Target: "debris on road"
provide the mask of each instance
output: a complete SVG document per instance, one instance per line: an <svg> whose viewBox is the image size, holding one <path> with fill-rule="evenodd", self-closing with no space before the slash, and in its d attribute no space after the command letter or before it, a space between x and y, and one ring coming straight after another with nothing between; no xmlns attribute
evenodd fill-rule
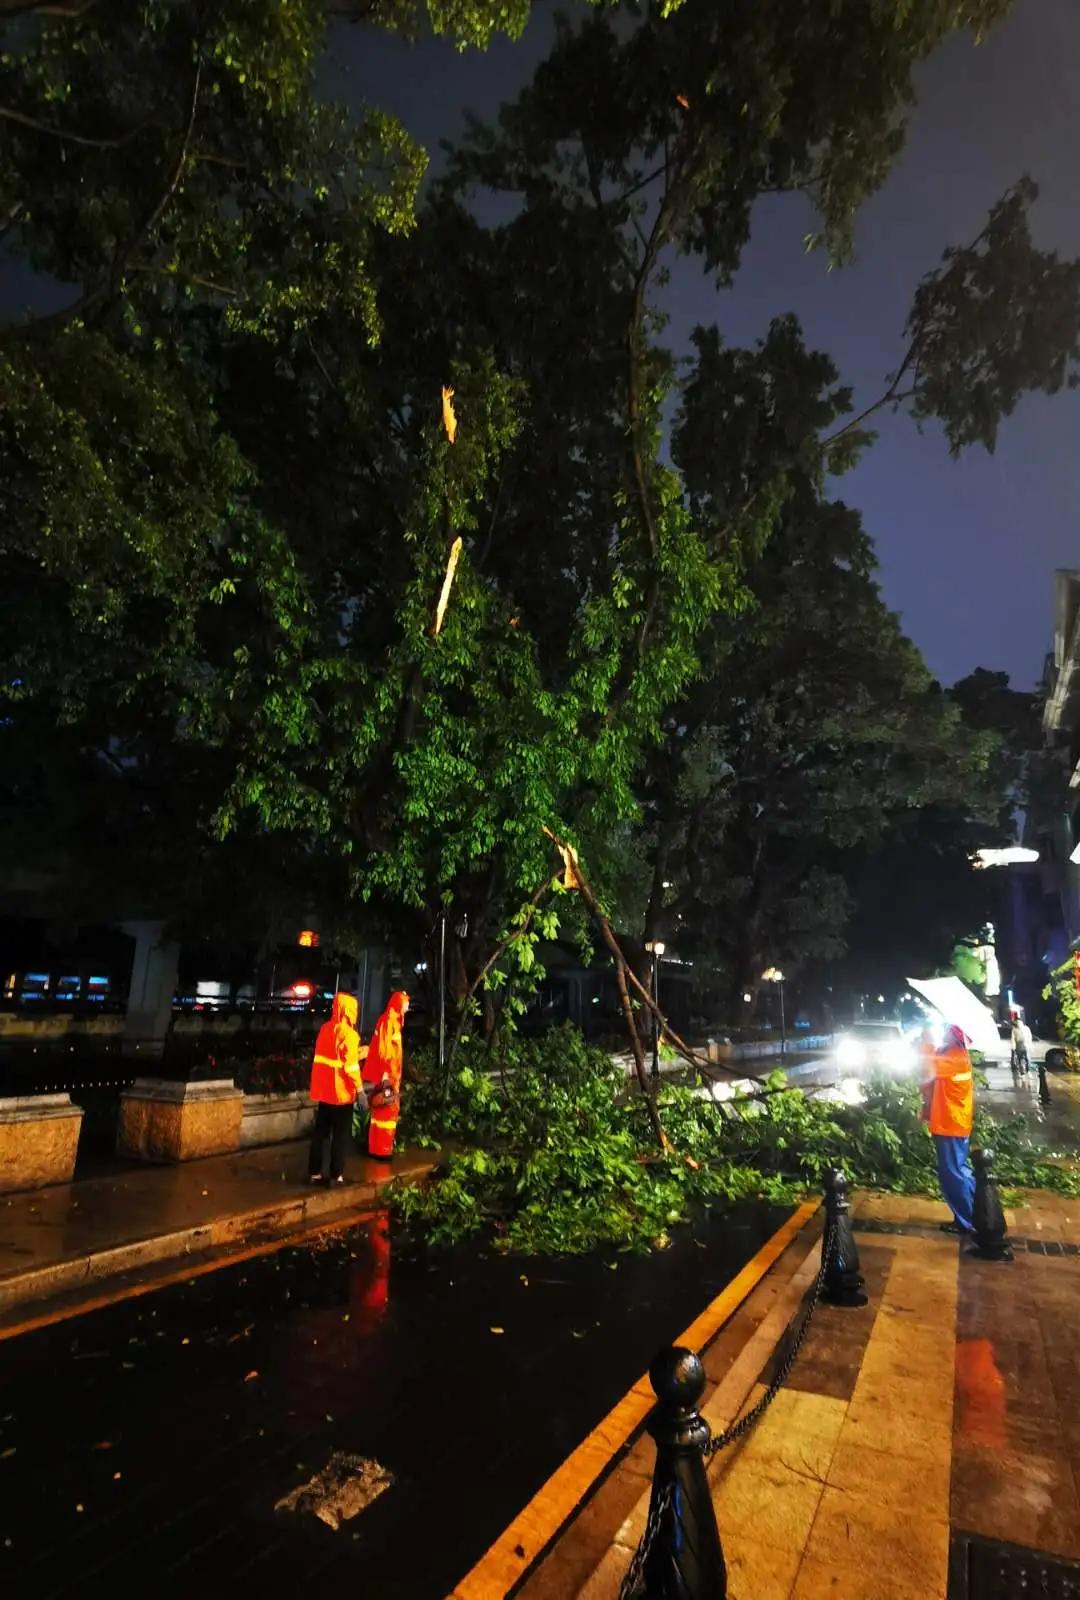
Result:
<svg viewBox="0 0 1080 1600"><path fill-rule="evenodd" d="M344 1521L351 1520L383 1494L394 1482L393 1475L375 1460L346 1452L334 1451L323 1470L276 1502L275 1511L311 1512L335 1532Z"/></svg>

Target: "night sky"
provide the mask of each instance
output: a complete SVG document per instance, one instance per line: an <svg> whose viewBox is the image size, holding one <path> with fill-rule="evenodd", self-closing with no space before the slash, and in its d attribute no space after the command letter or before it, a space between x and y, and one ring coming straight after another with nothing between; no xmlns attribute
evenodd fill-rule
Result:
<svg viewBox="0 0 1080 1600"><path fill-rule="evenodd" d="M718 292L694 264L675 259L666 299L669 343L681 351L694 324L716 321L728 342L743 345L762 334L772 316L793 309L813 346L829 351L861 407L877 397L902 351L904 322L915 285L948 243L964 244L978 233L993 202L1025 171L1042 187L1034 218L1037 242L1069 256L1080 252L1080 0L1017 0L1013 17L976 49L963 37L936 54L919 75L906 152L882 192L860 213L854 265L830 274L823 254L804 255L800 240L813 224L802 197L765 197L758 206L751 243L733 290ZM948 683L979 665L1008 671L1019 688L1036 683L1050 642L1052 578L1055 567L1079 565L1080 450L1077 446L1079 391L1028 399L1004 425L994 457L975 447L954 463L935 423L921 435L904 415L879 414L880 443L837 489L862 512L879 551L884 593L938 677ZM437 39L413 47L365 28L337 27L322 77L327 92L358 107L366 97L396 113L437 158L438 140L459 134L465 108L489 117L524 84L552 41L554 5L537 0L536 17L519 43L497 40L486 53L460 53ZM67 300L71 291L33 281L21 266L0 261L0 296L6 313L31 302L42 308Z"/></svg>
<svg viewBox="0 0 1080 1600"><path fill-rule="evenodd" d="M695 323L715 321L732 344L753 341L776 313L795 310L811 344L830 352L860 406L877 397L902 350L903 327L915 285L948 243L965 244L980 231L989 207L1024 171L1042 188L1034 219L1037 243L1073 256L1080 248L1080 0L1018 0L1013 17L976 50L968 38L956 39L929 62L918 78L919 102L911 116L907 149L887 185L859 216L854 265L829 274L823 255L804 256L800 240L813 224L802 197L766 197L759 205L750 247L733 290L718 293L696 266L675 260L667 301L670 343L681 349ZM884 592L936 675L948 683L979 665L1007 670L1018 687L1031 687L1039 677L1050 640L1053 569L1080 564L1079 392L1027 399L1003 428L994 457L977 447L953 462L936 424L921 435L904 415L879 414L879 444L837 490L861 510L879 551ZM461 56L440 40L413 47L357 29L339 29L325 80L333 96L357 103L366 96L395 112L429 149L460 132L463 108L488 117L523 85L551 42L553 6L540 5L523 41Z"/></svg>

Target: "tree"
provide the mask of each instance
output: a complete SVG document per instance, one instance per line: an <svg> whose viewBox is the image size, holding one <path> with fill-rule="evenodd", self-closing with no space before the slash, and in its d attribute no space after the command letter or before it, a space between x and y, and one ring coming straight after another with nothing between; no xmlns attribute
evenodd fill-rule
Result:
<svg viewBox="0 0 1080 1600"><path fill-rule="evenodd" d="M791 488L772 538L745 568L751 602L739 618L713 626L708 670L668 719L668 740L651 765L646 800L657 822L650 934L662 917L683 951L726 973L727 1018L737 1020L753 1004L764 967L826 962L844 954L854 862L911 814L961 801L968 815L997 806L1000 796L988 770L994 740L970 731L934 681L877 591L872 547L856 512L824 497L820 464L790 476ZM728 408L740 411L731 368L750 364L723 351L714 335L698 335L700 358L675 434L676 457L706 516L724 515L727 473L743 471L728 431ZM847 400L828 361L805 352L793 322L775 324L758 353L754 383L770 372L791 411L774 419L789 441L803 428L802 460L814 464L818 431ZM701 417L716 418L729 443L729 458L720 458Z"/></svg>
<svg viewBox="0 0 1080 1600"><path fill-rule="evenodd" d="M480 931L462 963L474 973L552 867L544 825L614 865L612 843L634 827L641 763L698 673L710 626L746 605L745 566L758 560L800 487L852 459L866 431L840 422L844 406L810 392L819 423L798 418L774 379L743 352L754 409L732 426L724 499L705 474L694 486L663 459L663 420L674 364L659 342L658 294L668 253L690 250L722 284L736 274L755 199L766 189L805 189L818 204L826 244L842 256L856 206L882 182L900 146L914 65L955 29L997 21L1004 0L919 0L901 10L860 0L654 7L640 17L562 24L552 55L495 130L473 129L412 226L421 159L394 122L375 110L357 124L314 97L312 72L328 12L318 4L148 7L133 15L115 0L61 21L26 24L0 74L8 244L75 289L69 305L0 336L2 506L14 583L6 644L14 718L68 721L125 774L140 765L148 724L173 728L193 751L192 804L225 835L276 835L323 882L337 880L341 915L428 917L450 898ZM963 443L973 336L987 395L981 423L1027 388L1057 386L1075 351L1076 278L1016 243L1029 193L919 311L917 417L939 416ZM1005 384L996 365L1000 331L979 320L990 256L1006 245L1017 295L1038 280L1055 310ZM470 37L494 22L517 26L521 7L462 2L429 10ZM481 228L466 203L478 183L512 198L510 221ZM463 541L444 626L435 633L434 607L455 538ZM417 13L395 4L345 8L396 24ZM440 422L440 390L451 384L459 424L452 440Z"/></svg>
<svg viewBox="0 0 1080 1600"><path fill-rule="evenodd" d="M1011 688L1007 673L991 671L980 667L951 687L949 697L959 707L968 727L993 733L997 741L993 759L994 782L1001 797L1002 815L999 821L1005 837L1009 837L1015 824L1013 812L1029 803L1033 759L1044 746L1038 695Z"/></svg>

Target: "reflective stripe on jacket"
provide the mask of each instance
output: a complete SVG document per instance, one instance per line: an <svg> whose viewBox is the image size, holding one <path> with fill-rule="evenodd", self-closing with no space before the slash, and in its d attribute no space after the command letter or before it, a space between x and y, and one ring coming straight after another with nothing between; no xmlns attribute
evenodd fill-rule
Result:
<svg viewBox="0 0 1080 1600"><path fill-rule="evenodd" d="M934 1073L929 1113L929 1131L937 1136L968 1137L972 1131L974 1112L974 1086L972 1062L967 1050L952 1048L933 1053L929 1063Z"/></svg>
<svg viewBox="0 0 1080 1600"><path fill-rule="evenodd" d="M347 1105L353 1102L361 1086L359 1034L352 1024L356 1017L355 1004L350 1020L346 1006L340 1006L336 998L333 1017L321 1026L317 1037L311 1077L310 1096L313 1101L334 1105Z"/></svg>

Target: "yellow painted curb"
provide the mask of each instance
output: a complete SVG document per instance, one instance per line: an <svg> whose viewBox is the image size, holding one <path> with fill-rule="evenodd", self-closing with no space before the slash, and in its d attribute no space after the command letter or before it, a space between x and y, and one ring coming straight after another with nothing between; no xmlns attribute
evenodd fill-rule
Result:
<svg viewBox="0 0 1080 1600"><path fill-rule="evenodd" d="M611 1459L651 1412L655 1399L646 1373L558 1468L454 1590L450 1600L503 1600L579 1505ZM698 1352L717 1334L819 1208L820 1200L804 1202L674 1343Z"/></svg>

